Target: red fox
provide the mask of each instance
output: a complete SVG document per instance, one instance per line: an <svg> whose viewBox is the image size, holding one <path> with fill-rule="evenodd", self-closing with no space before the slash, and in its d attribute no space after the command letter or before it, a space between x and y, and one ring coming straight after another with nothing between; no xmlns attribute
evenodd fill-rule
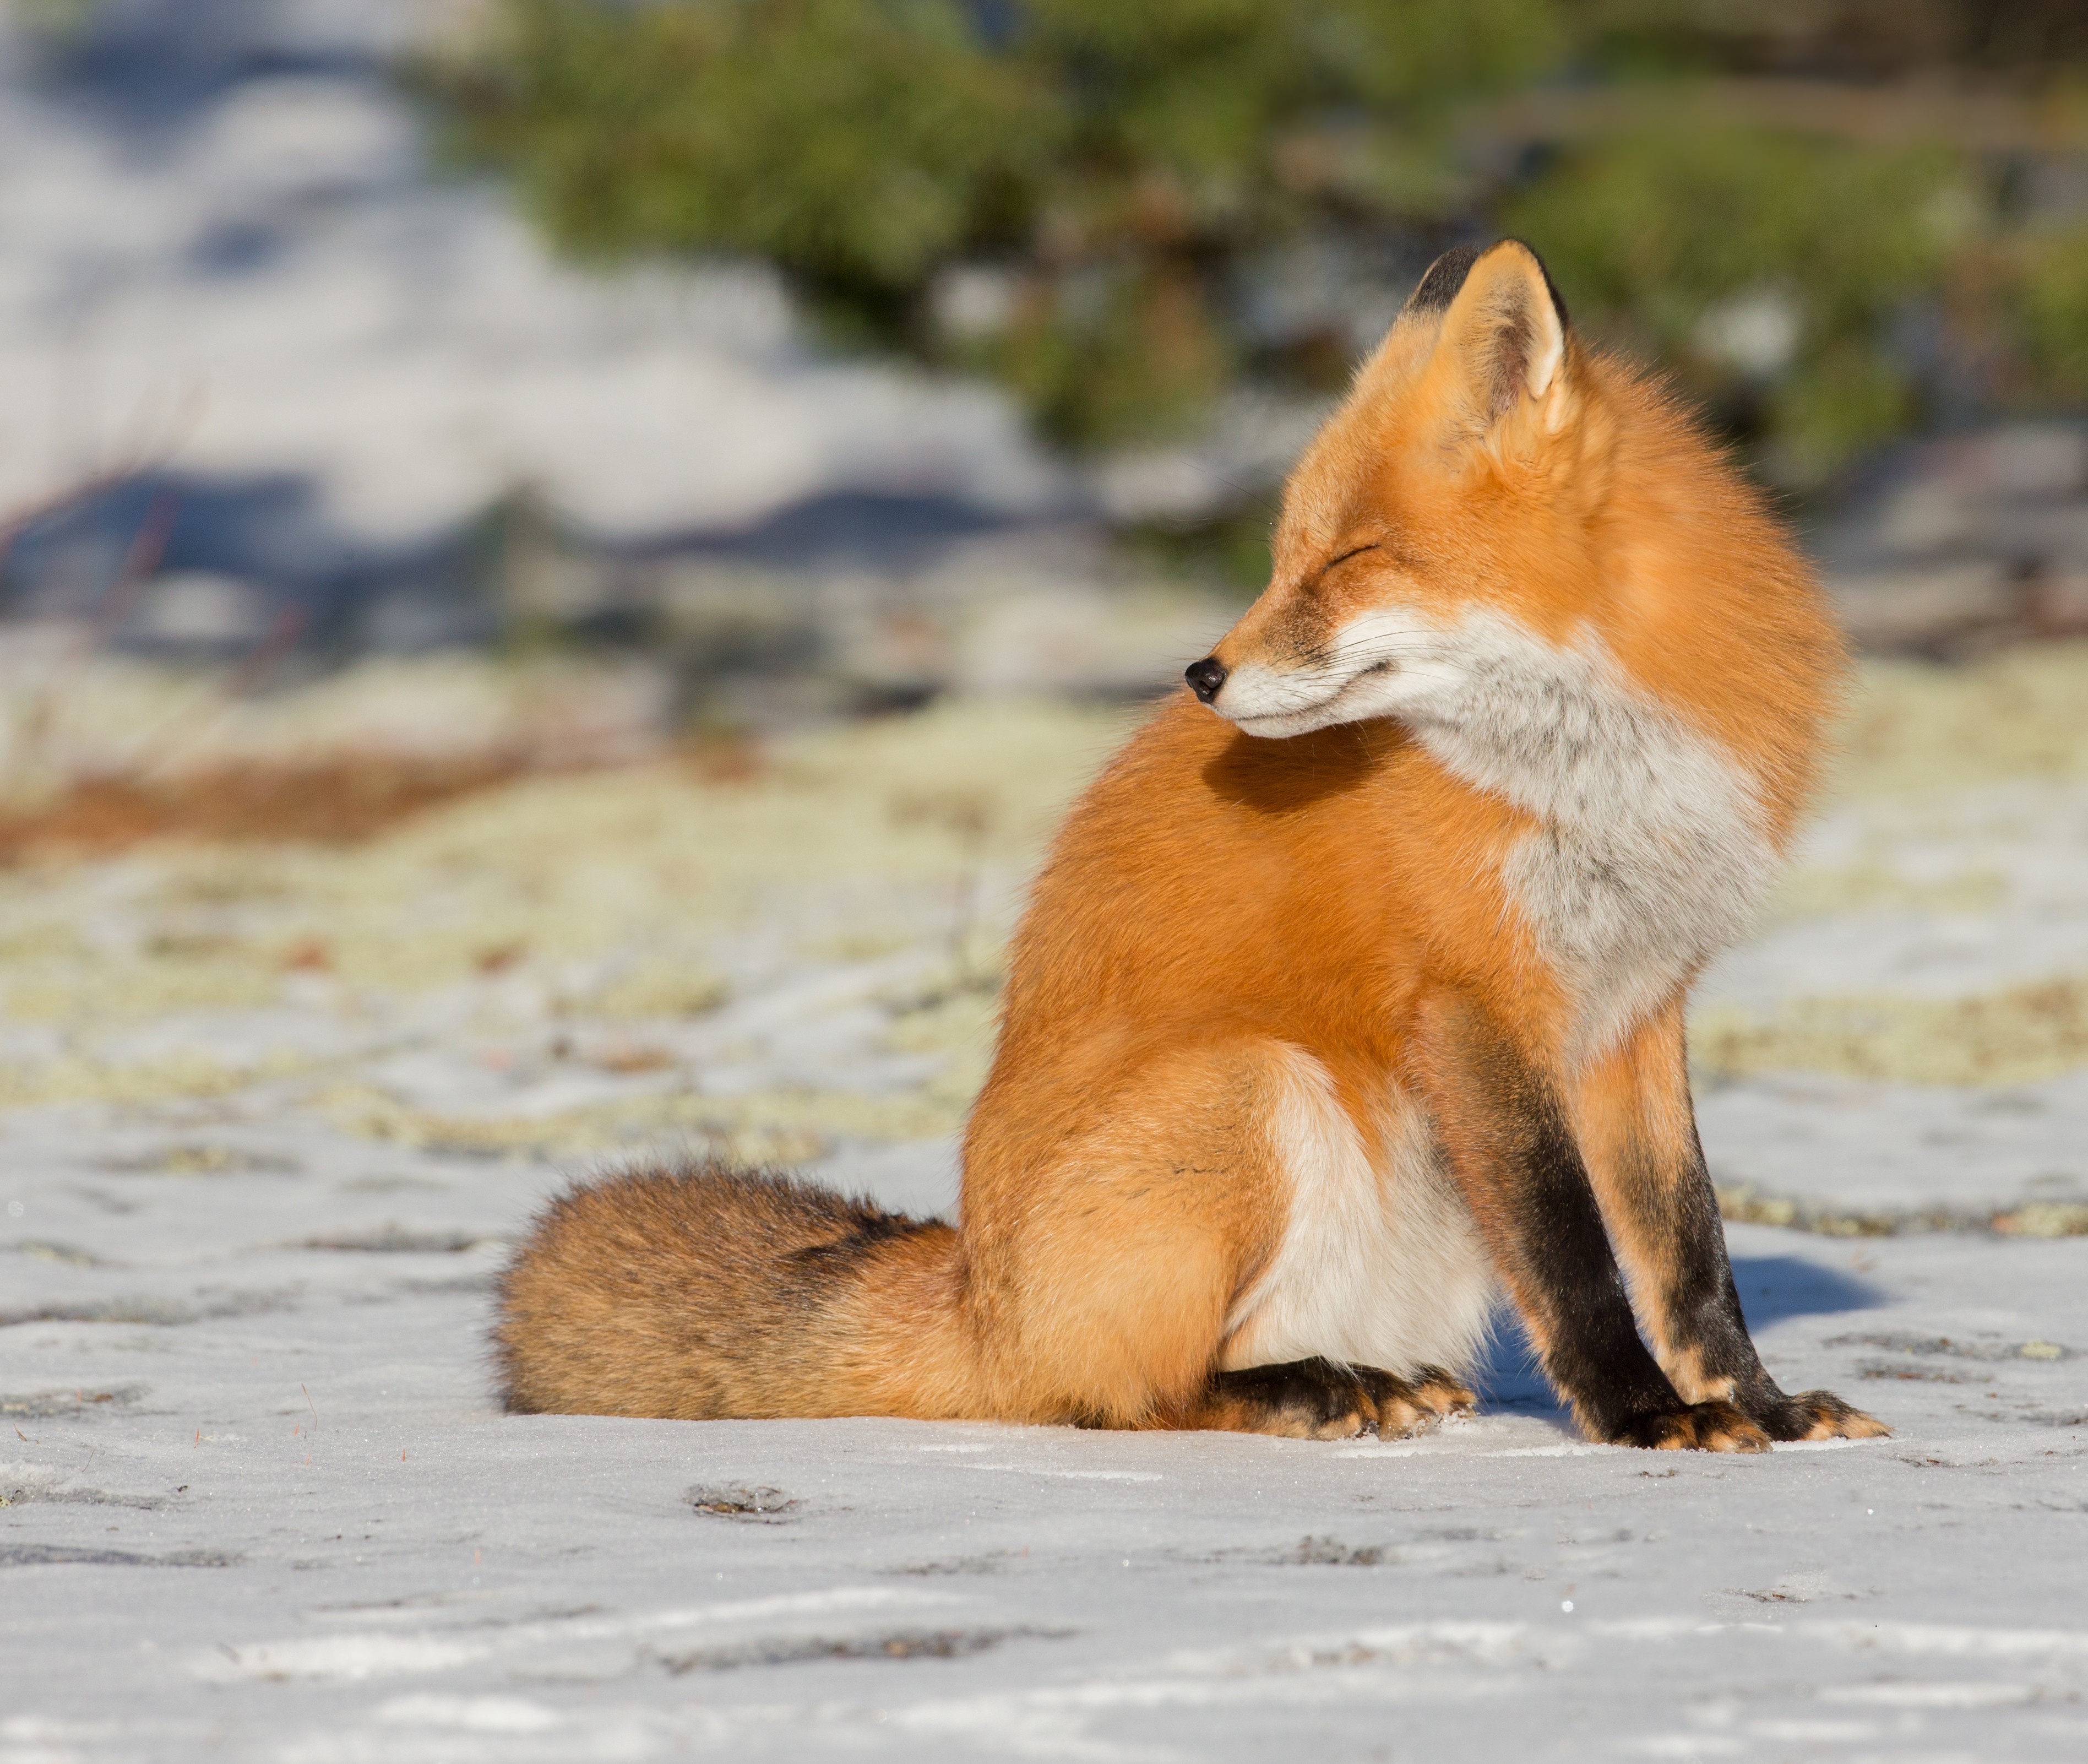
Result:
<svg viewBox="0 0 2088 1764"><path fill-rule="evenodd" d="M1794 832L1846 664L1812 577L1762 503L1661 390L1582 344L1537 255L1510 240L1435 263L1287 482L1269 588L1071 811L1012 944L996 1055L964 1138L960 1225L897 1217L784 1176L713 1166L623 1175L569 1192L542 1215L503 1278L494 1344L511 1410L689 1418L884 1415L1338 1436L1406 1433L1474 1403L1466 1378L1504 1290L1585 1434L1619 1445L1728 1450L1888 1430L1830 1394L1782 1392L1749 1340L1695 1124L1684 1054L1684 998L1704 964L1743 931Z"/></svg>

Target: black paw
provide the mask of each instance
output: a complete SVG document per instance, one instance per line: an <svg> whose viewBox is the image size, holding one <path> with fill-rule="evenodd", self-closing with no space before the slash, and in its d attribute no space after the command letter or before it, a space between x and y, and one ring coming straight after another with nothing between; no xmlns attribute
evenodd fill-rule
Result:
<svg viewBox="0 0 2088 1764"><path fill-rule="evenodd" d="M1469 1389L1438 1368L1423 1368L1412 1381L1376 1368L1342 1366L1321 1358L1216 1374L1209 1394L1209 1424L1226 1429L1314 1439L1351 1438L1374 1432L1381 1437L1393 1438L1421 1431L1450 1413L1472 1406L1475 1399Z"/></svg>
<svg viewBox="0 0 2088 1764"><path fill-rule="evenodd" d="M1609 1443L1655 1449L1688 1449L1728 1452L1765 1452L1771 1449L1771 1436L1730 1402L1714 1400L1631 1417L1609 1436Z"/></svg>
<svg viewBox="0 0 2088 1764"><path fill-rule="evenodd" d="M1791 1441L1837 1438L1861 1439L1889 1436L1891 1428L1829 1391L1814 1390L1789 1397L1778 1393L1768 1402L1747 1404L1748 1411L1774 1441Z"/></svg>

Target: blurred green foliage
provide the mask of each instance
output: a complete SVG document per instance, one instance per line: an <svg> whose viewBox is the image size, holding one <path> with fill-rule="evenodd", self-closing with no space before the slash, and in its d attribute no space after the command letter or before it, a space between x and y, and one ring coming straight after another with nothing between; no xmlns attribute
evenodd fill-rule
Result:
<svg viewBox="0 0 2088 1764"><path fill-rule="evenodd" d="M1014 205L1047 156L1046 109L1013 66L978 50L961 11L939 0L884 5L846 0L665 6L623 10L564 0L509 0L494 51L450 83L473 149L513 166L537 216L568 247L597 256L656 248L739 251L773 259L841 302L864 302L875 315L921 286L940 262L1015 228Z"/></svg>
<svg viewBox="0 0 2088 1764"><path fill-rule="evenodd" d="M1049 434L1080 443L1119 440L1194 419L1239 364L1222 302L1223 269L1238 255L1328 217L1442 224L1463 195L1442 135L1448 103L1541 71L1564 43L1551 0L1042 0L1003 8L940 0L715 0L617 8L583 0L501 0L494 30L475 53L431 70L466 153L511 169L535 214L567 248L597 256L657 249L748 252L784 267L840 332L989 369L1018 387ZM935 313L937 272L964 263L991 267L976 317Z"/></svg>
<svg viewBox="0 0 2088 1764"><path fill-rule="evenodd" d="M2069 403L2088 403L2088 224L2031 239L2023 250L2021 273L2014 281L2027 354L2047 394Z"/></svg>
<svg viewBox="0 0 2088 1764"><path fill-rule="evenodd" d="M494 0L487 30L423 72L464 156L511 173L534 215L565 248L601 259L657 251L747 253L777 263L836 338L992 373L1016 390L1046 434L1076 446L1114 445L1194 426L1240 378L1322 392L1337 384L1365 340L1325 316L1363 267L1384 284L1378 321L1429 255L1455 240L1515 231L1545 253L1585 330L1669 366L1787 483L1818 483L1866 447L1921 421L1946 383L1957 398L2088 399L2088 218L2057 225L2010 214L2008 165L1942 127L1880 140L1854 131L1737 117L1697 103L1708 79L1786 75L1874 82L1975 72L2022 91L2088 64L2088 7L2051 0L1998 9L1968 0ZM1613 126L1582 101L1571 127L1515 118L1520 97L1616 92L1629 115ZM1352 272L1316 291L1322 316L1269 323L1267 287L1311 283L1331 259Z"/></svg>
<svg viewBox="0 0 2088 1764"><path fill-rule="evenodd" d="M1778 451L1779 477L1803 483L1816 478L1865 445L1906 426L1917 409L1909 367L1893 346L1890 321L1898 309L1940 286L1968 173L1959 156L1935 147L1885 151L1756 130L1667 126L1590 148L1502 201L1497 211L1505 228L1537 241L1584 323L1645 358L1667 363L1729 414L1748 408Z"/></svg>

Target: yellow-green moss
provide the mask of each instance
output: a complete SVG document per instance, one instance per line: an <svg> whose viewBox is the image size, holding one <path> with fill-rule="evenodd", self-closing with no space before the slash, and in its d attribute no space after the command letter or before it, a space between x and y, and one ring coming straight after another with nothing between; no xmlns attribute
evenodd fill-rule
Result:
<svg viewBox="0 0 2088 1764"><path fill-rule="evenodd" d="M279 992L279 975L259 952L234 948L204 955L75 956L68 960L9 962L0 971L0 1006L16 1021L72 1025L142 1021L181 1012L256 1007L272 1002Z"/></svg>
<svg viewBox="0 0 2088 1764"><path fill-rule="evenodd" d="M1971 867L1945 877L1927 880L1908 880L1883 862L1874 860L1843 867L1809 867L1794 869L1780 880L1765 910L1763 923L1777 924L1829 915L1880 910L1910 913L1979 914L1993 911L2006 897L2008 880L1997 870Z"/></svg>
<svg viewBox="0 0 2088 1764"><path fill-rule="evenodd" d="M260 1080L287 1076L304 1068L305 1062L289 1054L274 1055L254 1067L231 1065L201 1053L182 1053L151 1060L128 1063L105 1063L74 1055L39 1063L16 1062L0 1064L0 1107L28 1107L83 1102L139 1104L229 1094Z"/></svg>
<svg viewBox="0 0 2088 1764"><path fill-rule="evenodd" d="M836 1091L781 1090L724 1098L680 1093L631 1098L545 1116L461 1116L409 1107L368 1085L343 1085L313 1099L340 1129L414 1145L444 1150L570 1158L604 1154L639 1144L665 1144L755 1162L793 1164L819 1156L836 1137L886 1141L923 1138L955 1130L969 1101L932 1085L914 1092L876 1096Z"/></svg>
<svg viewBox="0 0 2088 1764"><path fill-rule="evenodd" d="M1830 777L1832 794L1854 797L1945 791L2014 778L2088 778L2088 640L2012 648L1966 666L1949 666L1913 661L1871 660L1861 670Z"/></svg>
<svg viewBox="0 0 2088 1764"><path fill-rule="evenodd" d="M2076 1203L2030 1203L2005 1212L1936 1207L1913 1213L1850 1211L1764 1192L1750 1184L1717 1188L1716 1197L1722 1217L1731 1222L1762 1224L1842 1237L1880 1236L1928 1231L1991 1230L2000 1235L2041 1239L2088 1235L2088 1205ZM2030 1342L2021 1350L2024 1358L2056 1357L2047 1343Z"/></svg>
<svg viewBox="0 0 2088 1764"><path fill-rule="evenodd" d="M1882 996L1799 998L1762 1017L1728 1006L1702 1011L1692 1021L1692 1049L1696 1065L1706 1076L1729 1078L1776 1071L1810 1071L1872 1080L1943 1085L1980 1085L2029 1083L2088 1064L2088 980L2062 978L2013 987L1983 995L1946 1000Z"/></svg>
<svg viewBox="0 0 2088 1764"><path fill-rule="evenodd" d="M671 760L596 773L533 777L433 811L368 843L341 850L163 845L92 873L62 865L0 874L0 1013L66 1030L72 1054L0 1068L0 1107L90 1098L137 1101L225 1094L255 1076L200 1056L125 1064L93 1058L96 1029L172 1014L266 1006L315 976L329 976L337 1009L455 985L477 986L494 1013L511 982L537 1008L613 1021L698 1014L721 1000L717 941L759 924L808 960L861 960L947 938L953 970L892 1000L891 1048L947 1055L934 1077L896 1098L798 1091L725 1100L672 1094L623 1102L546 1121L467 1121L408 1110L368 1092L332 1092L328 1106L374 1131L489 1149L594 1150L659 1134L769 1152L826 1136L910 1137L955 1128L986 1071L1005 917L976 907L1034 867L1058 816L1135 719L1123 713L1058 705L956 704L912 717L838 727L777 743L745 781L716 782ZM2004 778L2088 778L2088 644L2003 654L1960 670L1900 662L1866 666L1835 787L1898 822L1934 811L1938 837L1951 837L1969 790ZM1697 1062L1714 1076L1797 1069L1937 1084L2022 1083L2088 1064L2088 982L2061 978L1963 1000L1796 997L1765 1016L1712 1008L1695 1024ZM1874 855L1795 874L1772 910L1783 921L1872 911L1990 912L2005 897L2005 879L1978 863L1917 880L1898 873L1883 843Z"/></svg>
<svg viewBox="0 0 2088 1764"><path fill-rule="evenodd" d="M49 901L71 871L51 868L0 876L0 1008L15 1018L77 1025L271 1003L289 970L330 972L349 994L403 995L511 972L533 977L560 1008L615 1017L692 1014L717 1004L723 987L704 947L708 938L781 911L807 925L807 944L888 948L920 940L919 925L905 921L923 884L947 888L952 905L986 865L1020 873L1034 864L1062 809L1113 745L1126 719L1088 708L957 705L916 717L838 728L781 743L768 770L747 783L713 784L669 761L611 772L528 779L430 813L387 836L349 850L165 846L147 855L151 884L122 909L141 919L146 935L131 942L87 939Z"/></svg>

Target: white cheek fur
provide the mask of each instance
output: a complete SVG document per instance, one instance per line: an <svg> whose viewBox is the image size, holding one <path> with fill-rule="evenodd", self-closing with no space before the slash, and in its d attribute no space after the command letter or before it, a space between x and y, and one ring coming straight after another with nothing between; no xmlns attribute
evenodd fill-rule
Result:
<svg viewBox="0 0 2088 1764"><path fill-rule="evenodd" d="M1230 674L1213 707L1248 733L1260 737L1288 737L1333 725L1389 715L1423 714L1431 700L1455 689L1460 678L1455 655L1444 640L1451 634L1410 610L1396 606L1366 612L1342 627L1329 644L1325 662L1285 671L1250 662Z"/></svg>
<svg viewBox="0 0 2088 1764"><path fill-rule="evenodd" d="M1501 614L1477 610L1447 625L1397 606L1364 614L1337 632L1324 665L1283 674L1249 665L1228 680L1217 707L1252 735L1286 735L1380 715L1400 717L1446 770L1526 810L1542 824L1519 843L1503 866L1503 880L1551 962L1581 1001L1576 1054L1598 1054L1747 928L1777 862L1752 781L1722 747L1687 727L1624 677L1591 632L1572 647L1553 646Z"/></svg>

